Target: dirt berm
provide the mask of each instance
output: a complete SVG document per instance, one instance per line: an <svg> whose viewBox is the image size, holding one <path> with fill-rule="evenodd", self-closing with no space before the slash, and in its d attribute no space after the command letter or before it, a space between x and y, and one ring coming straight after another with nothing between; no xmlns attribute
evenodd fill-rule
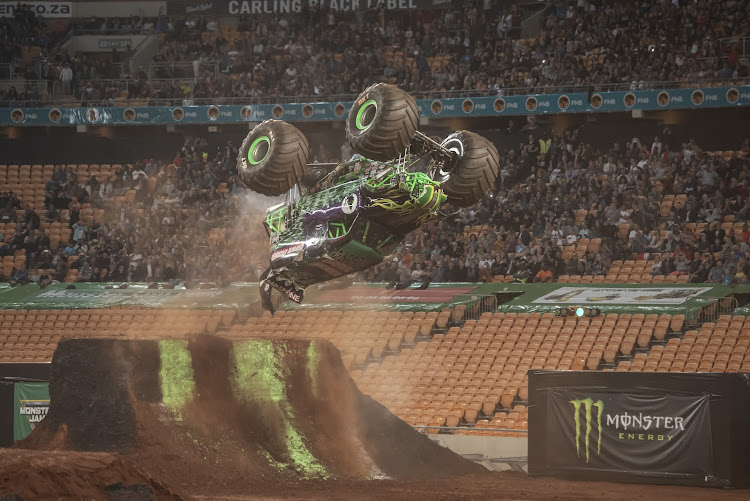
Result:
<svg viewBox="0 0 750 501"><path fill-rule="evenodd" d="M351 480L388 477L399 481L484 473L486 469L432 442L358 390L342 363L337 348L325 341L267 339L235 340L203 335L187 340L127 340L81 339L61 342L52 361L50 380L51 405L46 419L19 446L23 448L118 452L164 484L192 493L247 492L252 486L303 478Z"/></svg>

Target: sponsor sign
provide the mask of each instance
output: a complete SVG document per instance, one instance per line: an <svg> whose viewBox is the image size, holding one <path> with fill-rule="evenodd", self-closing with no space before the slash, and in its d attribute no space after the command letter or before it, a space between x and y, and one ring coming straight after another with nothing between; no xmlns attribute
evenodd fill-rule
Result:
<svg viewBox="0 0 750 501"><path fill-rule="evenodd" d="M37 382L39 383L14 383L14 441L24 439L47 414L49 407L49 394L48 383Z"/></svg>
<svg viewBox="0 0 750 501"><path fill-rule="evenodd" d="M271 287L276 289L293 301L300 304L303 299L305 290L295 286L291 281L285 280L277 276L276 279L265 280L261 282L261 287L263 287L266 295L271 293Z"/></svg>
<svg viewBox="0 0 750 501"><path fill-rule="evenodd" d="M65 289L66 284L54 284L42 290L31 287L0 289L0 297L6 306L26 309L87 308L106 307L116 305L147 305L151 307L177 308L182 307L198 308L202 307L229 308L243 307L255 300L259 294L257 285L247 286L240 284L220 289L216 288L166 289L148 289L145 284L129 284L128 289L119 289L119 284L90 284L78 283L75 289ZM105 290L105 286L111 287Z"/></svg>
<svg viewBox="0 0 750 501"><path fill-rule="evenodd" d="M124 48L129 48L132 42L131 39L99 39L98 43L98 47L101 49Z"/></svg>
<svg viewBox="0 0 750 501"><path fill-rule="evenodd" d="M529 370L529 406L529 474L536 477L548 475L579 480L650 483L741 488L750 486L750 459L746 453L750 446L750 436L745 425L750 407L750 389L746 374L713 373L572 371Z"/></svg>
<svg viewBox="0 0 750 501"><path fill-rule="evenodd" d="M591 469L629 471L659 471L664 474L685 475L713 475L712 446L710 416L710 395L686 396L657 390L624 392L571 387L548 389L547 439L552 441L549 448L555 452L547 457L547 467L559 470Z"/></svg>
<svg viewBox="0 0 750 501"><path fill-rule="evenodd" d="M602 92L589 96L585 93L554 94L534 96L513 95L500 98L496 96L470 98L424 99L416 100L422 116L439 118L566 113L623 112L633 110L650 110L716 108L740 106L750 106L750 86L701 88L700 103L695 102L692 89L670 89L666 101L665 91ZM119 108L97 107L94 115L81 108L59 108L58 113L51 117L48 108L0 109L0 125L22 126L83 125L194 124L210 124L258 122L274 117L293 122L345 120L353 102L318 102L310 103L260 104L250 106L246 104L210 106L174 106L133 107L135 118L129 121Z"/></svg>
<svg viewBox="0 0 750 501"><path fill-rule="evenodd" d="M2 1L0 4L0 17L15 17L17 9L19 5L30 9L36 16L47 18L72 18L72 2L40 1Z"/></svg>
<svg viewBox="0 0 750 501"><path fill-rule="evenodd" d="M422 289L408 289L396 290L380 288L354 286L347 288L328 291L312 299L312 303L335 303L339 302L346 303L362 302L370 304L411 303L448 303L458 295L463 295L476 287L447 287Z"/></svg>
<svg viewBox="0 0 750 501"><path fill-rule="evenodd" d="M301 243L290 246L274 251L271 256L271 262L288 256L297 254L304 248L305 244L304 243Z"/></svg>
<svg viewBox="0 0 750 501"><path fill-rule="evenodd" d="M562 287L552 292L538 298L531 303L538 304L563 304L574 303L580 305L611 304L640 305L679 305L712 289L708 287L689 287L681 288L677 287L663 288L623 288L589 287L582 288L574 287Z"/></svg>
<svg viewBox="0 0 750 501"><path fill-rule="evenodd" d="M383 8L387 10L409 10L443 8L450 5L450 0L211 0L207 1L197 1L181 2L173 1L168 3L168 13L172 15L202 13L207 13L223 15L284 14L318 10L326 11L331 10L345 12L352 12Z"/></svg>

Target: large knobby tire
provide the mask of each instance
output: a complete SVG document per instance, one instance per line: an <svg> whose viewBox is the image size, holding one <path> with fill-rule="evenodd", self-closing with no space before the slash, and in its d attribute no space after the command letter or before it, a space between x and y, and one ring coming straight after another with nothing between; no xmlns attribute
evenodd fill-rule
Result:
<svg viewBox="0 0 750 501"><path fill-rule="evenodd" d="M254 191L269 196L276 196L284 194L300 182L304 175L309 155L309 144L304 135L294 126L286 122L278 120L267 120L254 127L243 142L239 151L237 162L238 177L243 184Z"/></svg>
<svg viewBox="0 0 750 501"><path fill-rule="evenodd" d="M457 207L467 207L473 205L482 199L494 185L499 169L499 155L495 146L485 138L475 133L467 131L458 131L447 137L442 143L443 147L455 152L459 156L453 166L448 166L445 170L441 169L436 173L435 180L440 181L448 202Z"/></svg>
<svg viewBox="0 0 750 501"><path fill-rule="evenodd" d="M372 160L387 161L398 157L410 145L419 121L418 109L415 99L406 92L393 85L382 83L378 83L367 88L355 101L350 111L346 124L346 134L348 142L354 151Z"/></svg>

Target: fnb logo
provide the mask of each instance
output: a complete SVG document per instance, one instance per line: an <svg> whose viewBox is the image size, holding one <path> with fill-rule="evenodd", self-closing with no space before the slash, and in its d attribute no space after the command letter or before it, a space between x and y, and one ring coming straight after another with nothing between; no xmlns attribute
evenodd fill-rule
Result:
<svg viewBox="0 0 750 501"><path fill-rule="evenodd" d="M602 417L604 405L601 400L595 401L590 397L580 400L571 400L570 402L573 406L574 410L575 436L577 457L581 458L580 448L582 440L585 447L586 463L589 463L590 455L590 440L593 429L592 416L592 409L597 408L596 417L598 436L596 449L597 457L600 453L602 434ZM583 417L585 424L584 436L581 438L581 413L583 413Z"/></svg>

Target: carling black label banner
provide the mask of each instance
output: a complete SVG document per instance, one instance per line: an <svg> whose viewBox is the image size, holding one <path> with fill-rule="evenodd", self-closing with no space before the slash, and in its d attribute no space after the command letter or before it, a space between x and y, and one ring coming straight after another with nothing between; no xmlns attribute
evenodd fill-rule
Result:
<svg viewBox="0 0 750 501"><path fill-rule="evenodd" d="M635 390L631 392L615 391L588 391L585 387L547 388L547 411L546 424L548 445L546 459L548 468L560 471L589 470L642 472L647 475L669 475L709 477L714 475L709 395L691 396L663 394Z"/></svg>
<svg viewBox="0 0 750 501"><path fill-rule="evenodd" d="M450 0L190 0L186 1L169 1L167 5L168 15L199 14L238 15L273 14L285 14L317 11L326 12L330 10L345 12L355 12L375 9L400 10L437 9L450 6Z"/></svg>

